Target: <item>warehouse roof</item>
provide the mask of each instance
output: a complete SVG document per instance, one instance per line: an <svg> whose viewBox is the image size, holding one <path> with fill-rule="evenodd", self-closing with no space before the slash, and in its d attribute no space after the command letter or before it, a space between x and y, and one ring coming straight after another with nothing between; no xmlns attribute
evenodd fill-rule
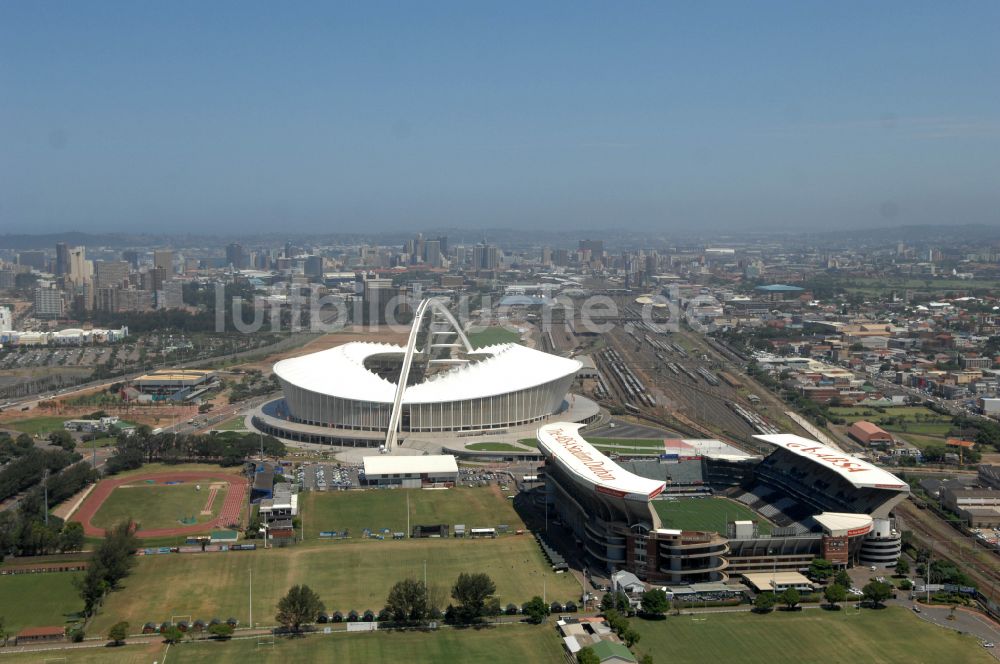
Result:
<svg viewBox="0 0 1000 664"><path fill-rule="evenodd" d="M458 469L455 457L451 455L397 456L381 455L383 456L363 456L364 472L367 478L373 475L410 474L432 474L457 473Z"/></svg>
<svg viewBox="0 0 1000 664"><path fill-rule="evenodd" d="M545 425L539 428L536 433L539 449L582 482L592 485L597 492L628 499L646 501L662 492L665 487L665 482L641 477L626 470L599 451L579 435L579 430L584 424L558 422Z"/></svg>

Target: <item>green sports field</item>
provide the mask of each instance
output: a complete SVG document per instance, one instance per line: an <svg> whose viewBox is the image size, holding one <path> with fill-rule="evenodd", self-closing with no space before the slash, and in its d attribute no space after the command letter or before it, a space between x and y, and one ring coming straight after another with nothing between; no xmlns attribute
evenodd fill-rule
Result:
<svg viewBox="0 0 1000 664"><path fill-rule="evenodd" d="M83 605L73 584L73 579L80 574L67 572L11 575L0 575L0 617L4 618L5 628L12 634L26 627L60 625L76 618L76 613L82 609Z"/></svg>
<svg viewBox="0 0 1000 664"><path fill-rule="evenodd" d="M520 343L520 335L515 331L509 330L503 327L490 327L480 331L471 333L467 335L471 344L475 348L481 348L487 346L504 343Z"/></svg>
<svg viewBox="0 0 1000 664"><path fill-rule="evenodd" d="M716 531L725 535L727 521L742 520L754 520L758 522L759 530L762 534L770 534L770 524L743 504L724 498L684 498L675 500L656 500L652 503L660 517L664 527L685 530L699 530Z"/></svg>
<svg viewBox="0 0 1000 664"><path fill-rule="evenodd" d="M311 635L304 638L276 638L273 645L259 645L257 638L237 639L226 642L204 641L183 643L166 650L164 644L128 645L117 648L94 648L56 653L39 653L3 655L3 661L18 664L42 662L47 658L65 656L65 664L134 664L158 661L222 664L242 664L248 661L264 663L355 662L406 662L410 664L438 664L442 662L525 662L544 664L559 664L564 661L559 640L550 626L502 625L475 630L446 628L433 632L401 632L351 633L341 631L331 635Z"/></svg>
<svg viewBox="0 0 1000 664"><path fill-rule="evenodd" d="M961 662L970 664L995 661L974 638L925 623L902 608L893 607L881 610L841 611L809 610L793 613L776 611L762 616L746 612L708 615L693 621L691 616L668 617L665 621L630 621L642 636L635 651L653 654L657 661L667 652L671 662L738 662L742 664L865 663L879 664L927 662Z"/></svg>
<svg viewBox="0 0 1000 664"><path fill-rule="evenodd" d="M202 481L200 491L196 490L196 482L189 482L173 485L137 483L116 488L102 505L92 520L94 527L109 528L126 519L132 519L144 529L167 528L182 525L180 520L192 517L198 523L205 523L217 517L228 491L222 487L217 493L212 503L211 514L204 515L200 512L206 504L210 490L208 481Z"/></svg>
<svg viewBox="0 0 1000 664"><path fill-rule="evenodd" d="M226 644L209 643L185 645L173 651L171 655L180 655L179 661L210 664L242 663L251 660L258 662L406 662L410 664L438 664L444 662L522 662L559 664L564 661L559 640L548 626L505 625L477 630L442 629L436 632L396 632L365 634L342 634L276 641L274 646L258 646L256 641L236 641Z"/></svg>
<svg viewBox="0 0 1000 664"><path fill-rule="evenodd" d="M493 487L478 488L459 487L439 490L406 489L333 492L309 492L304 495L303 516L307 538L316 539L320 531L339 531L348 530L353 538L360 538L365 528L377 531L386 528L394 532L407 530L407 499L409 504L411 526L421 524L446 524L452 527L456 524L464 524L468 527L494 527L501 524L509 525L512 530L524 528L524 524L507 499Z"/></svg>
<svg viewBox="0 0 1000 664"><path fill-rule="evenodd" d="M522 603L543 591L543 580L549 601L578 600L581 590L573 575L553 573L545 561L534 538L527 534L488 540L440 540L370 541L307 544L287 548L211 554L141 556L123 590L110 594L92 626L100 632L121 619L134 624L167 620L173 615L187 615L203 619L236 617L243 625L248 622L249 584L252 569L254 622L273 625L276 604L292 585L304 583L315 589L330 611L380 609L391 586L401 578L423 578L425 562L429 588L445 590L445 596L460 572L485 572L494 579L501 603Z"/></svg>

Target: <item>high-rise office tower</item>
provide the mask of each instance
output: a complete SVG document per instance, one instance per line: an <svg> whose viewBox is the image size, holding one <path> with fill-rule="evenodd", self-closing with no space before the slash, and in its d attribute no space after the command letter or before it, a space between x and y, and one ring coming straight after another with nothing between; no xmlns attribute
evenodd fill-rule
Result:
<svg viewBox="0 0 1000 664"><path fill-rule="evenodd" d="M171 250L156 250L154 253L154 267L162 267L168 276L173 274L173 268L174 252Z"/></svg>
<svg viewBox="0 0 1000 664"><path fill-rule="evenodd" d="M58 277L66 276L69 272L69 265L70 261L68 244L64 243L56 243L56 251L55 274Z"/></svg>

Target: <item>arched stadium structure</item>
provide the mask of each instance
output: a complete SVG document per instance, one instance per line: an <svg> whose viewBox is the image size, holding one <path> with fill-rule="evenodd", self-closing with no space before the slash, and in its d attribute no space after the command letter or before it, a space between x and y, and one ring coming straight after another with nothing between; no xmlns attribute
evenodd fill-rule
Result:
<svg viewBox="0 0 1000 664"><path fill-rule="evenodd" d="M400 434L491 431L508 429L537 422L565 409L566 395L582 365L579 361L545 353L511 342L475 349L441 300L427 298L417 307L406 345L354 341L331 349L277 362L273 369L283 389L284 401L260 412L253 420L258 429L286 438L318 442L350 441L354 445L396 447Z"/></svg>

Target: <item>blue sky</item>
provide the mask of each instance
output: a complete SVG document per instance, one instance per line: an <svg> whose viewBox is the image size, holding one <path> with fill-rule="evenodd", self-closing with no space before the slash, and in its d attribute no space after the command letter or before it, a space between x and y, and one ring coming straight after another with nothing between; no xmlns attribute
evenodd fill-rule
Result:
<svg viewBox="0 0 1000 664"><path fill-rule="evenodd" d="M862 227L916 223L1000 223L1000 2L507 3L414 1L397 3L111 2L0 3L0 231L350 231L448 227L703 229Z"/></svg>

